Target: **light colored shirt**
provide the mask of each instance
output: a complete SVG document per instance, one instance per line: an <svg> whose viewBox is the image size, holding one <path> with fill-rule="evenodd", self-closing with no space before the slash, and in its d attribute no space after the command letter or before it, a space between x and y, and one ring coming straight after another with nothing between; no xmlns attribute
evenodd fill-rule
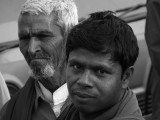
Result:
<svg viewBox="0 0 160 120"><path fill-rule="evenodd" d="M4 104L10 99L10 94L8 88L2 75L0 71L0 110Z"/></svg>
<svg viewBox="0 0 160 120"><path fill-rule="evenodd" d="M60 115L61 109L65 102L68 97L69 93L68 95L68 91L67 84L65 84L63 85L53 93L53 102L54 100L53 110L55 113L56 117L58 117Z"/></svg>
<svg viewBox="0 0 160 120"><path fill-rule="evenodd" d="M40 95L42 99L43 99L49 103L50 103L51 106L53 111L54 111L54 112L57 118L60 114L61 110L61 109L67 99L69 94L68 95L68 91L67 84L66 83L56 90L53 94L48 90L39 82L38 82L40 86L42 94Z"/></svg>

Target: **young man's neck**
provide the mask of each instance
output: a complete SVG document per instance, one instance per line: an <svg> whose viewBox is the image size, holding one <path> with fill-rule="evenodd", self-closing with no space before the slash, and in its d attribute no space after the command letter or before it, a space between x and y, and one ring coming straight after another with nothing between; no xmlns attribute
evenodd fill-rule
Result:
<svg viewBox="0 0 160 120"><path fill-rule="evenodd" d="M105 111L101 111L93 113L94 114L89 114L79 113L80 115L80 120L101 120L105 118L105 120L109 120L113 118L115 116L116 112L117 111L108 112L108 114L106 109ZM106 113L107 113L107 114L106 115Z"/></svg>
<svg viewBox="0 0 160 120"><path fill-rule="evenodd" d="M116 104L110 107L110 108L95 112L91 113L92 114L87 113L79 112L80 120L101 120L106 119L104 120L109 120L115 117L116 114L118 109L119 109L119 108L121 101L122 100L125 93L125 90L123 90L121 95L119 101L116 102L118 103L114 103Z"/></svg>

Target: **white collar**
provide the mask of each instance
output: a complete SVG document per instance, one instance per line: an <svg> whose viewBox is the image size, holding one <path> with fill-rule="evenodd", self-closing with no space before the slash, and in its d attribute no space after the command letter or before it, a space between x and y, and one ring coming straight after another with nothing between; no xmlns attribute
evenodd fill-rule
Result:
<svg viewBox="0 0 160 120"><path fill-rule="evenodd" d="M51 104L51 100L54 104L55 105L57 105L65 101L68 97L68 91L67 84L66 83L57 89L53 94L53 95L52 97L52 93L47 89L38 81L39 84L41 88L43 95L48 102L49 100Z"/></svg>
<svg viewBox="0 0 160 120"><path fill-rule="evenodd" d="M38 82L41 88L41 90L45 99L49 102L52 107L53 110L57 118L60 114L61 110L61 109L63 105L64 105L66 100L67 100L69 93L68 95L68 91L67 84L66 83L57 89L53 94L48 90L39 82Z"/></svg>
<svg viewBox="0 0 160 120"><path fill-rule="evenodd" d="M69 94L68 95L68 90L66 82L64 85L63 85L59 88L53 93L53 97L54 105L57 105L63 102L67 99Z"/></svg>

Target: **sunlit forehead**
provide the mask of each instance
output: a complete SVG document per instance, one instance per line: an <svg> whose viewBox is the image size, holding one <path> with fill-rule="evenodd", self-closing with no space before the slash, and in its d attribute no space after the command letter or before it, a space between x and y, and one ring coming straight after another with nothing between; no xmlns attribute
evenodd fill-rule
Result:
<svg viewBox="0 0 160 120"><path fill-rule="evenodd" d="M76 3L75 5L74 0L27 0L24 4L21 9L20 16L26 13L28 13L32 15L41 15L50 16L54 15L55 19L55 21L60 27L64 29L65 33L66 32L70 29L75 25L78 23L78 19L77 8Z"/></svg>
<svg viewBox="0 0 160 120"><path fill-rule="evenodd" d="M107 53L109 54L102 54L96 53L98 54L89 51L85 49L79 49L72 51L69 56L68 62L71 63L81 64L81 65L90 67L94 67L98 66L96 67L104 66L108 68L110 68L116 65L117 63L112 60L111 58L111 54Z"/></svg>
<svg viewBox="0 0 160 120"><path fill-rule="evenodd" d="M67 8L66 4L63 4L63 2L67 2L69 6L70 2L74 2L71 0L27 0L22 7L21 11L22 13L27 11L29 11L27 10L32 11L32 13L38 14L37 10L42 13L45 13L46 15L50 15L51 12L55 10L53 9L63 9Z"/></svg>
<svg viewBox="0 0 160 120"><path fill-rule="evenodd" d="M36 12L34 13L38 14L37 11L35 11L35 8L37 8L40 12L45 13L48 15L50 15L50 14L53 9L53 5L52 5L54 1L55 0L27 0L23 6L21 11L25 12L26 11L29 9L34 11L33 12Z"/></svg>
<svg viewBox="0 0 160 120"><path fill-rule="evenodd" d="M27 14L26 14L24 15L19 20L19 32L23 34L23 33L28 34L51 34L53 32L52 28L50 24L51 24L50 22L50 20L51 22L50 17L46 17L42 15L37 16L33 15L35 16Z"/></svg>

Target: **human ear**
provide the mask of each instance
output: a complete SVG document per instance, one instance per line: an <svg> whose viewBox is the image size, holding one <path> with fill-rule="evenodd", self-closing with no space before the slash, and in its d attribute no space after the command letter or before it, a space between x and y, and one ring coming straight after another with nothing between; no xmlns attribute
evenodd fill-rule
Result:
<svg viewBox="0 0 160 120"><path fill-rule="evenodd" d="M122 78L122 87L123 89L127 88L129 84L129 80L130 80L133 74L134 70L133 66L132 66L128 68L124 71Z"/></svg>

